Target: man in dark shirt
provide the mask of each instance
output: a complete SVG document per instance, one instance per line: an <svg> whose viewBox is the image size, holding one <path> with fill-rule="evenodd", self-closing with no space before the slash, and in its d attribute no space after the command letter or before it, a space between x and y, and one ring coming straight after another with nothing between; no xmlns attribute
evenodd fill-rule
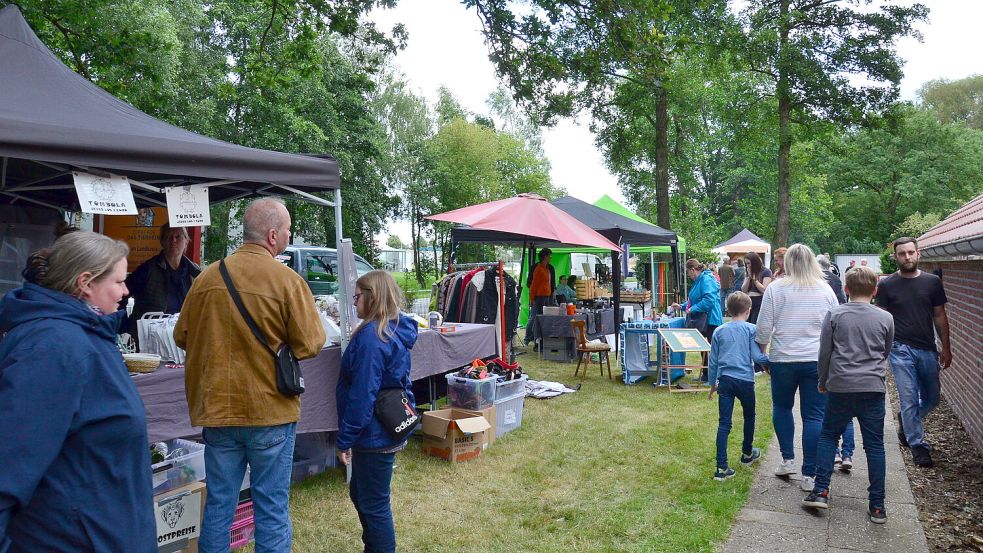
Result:
<svg viewBox="0 0 983 553"><path fill-rule="evenodd" d="M193 281L201 271L200 267L184 255L189 241L189 234L185 227L171 227L166 223L160 230L159 239L162 249L159 254L145 261L127 277L126 284L130 297L134 297L134 306L128 322L128 330L135 342L137 339L137 321L147 312L179 313ZM121 306L126 306L127 297L124 297Z"/></svg>
<svg viewBox="0 0 983 553"><path fill-rule="evenodd" d="M880 282L875 304L893 314L895 326L894 344L889 358L898 391L901 407L899 415L899 441L911 447L914 461L919 466L932 466L930 450L924 439L923 420L938 404L940 396L939 372L951 364L951 355L948 323L945 309L946 297L941 280L937 276L918 270L919 252L915 238L903 237L894 241L894 254L899 270ZM936 331L942 346L941 353L936 350Z"/></svg>

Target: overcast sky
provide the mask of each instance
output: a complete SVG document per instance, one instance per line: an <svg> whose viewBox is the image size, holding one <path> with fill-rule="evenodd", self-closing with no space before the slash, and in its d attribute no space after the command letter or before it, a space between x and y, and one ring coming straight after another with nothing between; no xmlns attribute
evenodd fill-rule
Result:
<svg viewBox="0 0 983 553"><path fill-rule="evenodd" d="M478 17L455 0L400 0L394 10L375 10L371 17L381 29L388 30L397 22L405 24L409 36L407 48L398 54L395 60L417 93L435 103L438 86L444 85L449 88L467 110L478 113L487 113L486 98L498 85L493 66L488 60ZM918 26L925 40L903 39L897 46L906 63L901 87L902 99L914 100L916 92L925 81L938 78L956 79L983 72L983 32L979 29L983 18L983 0L920 0L930 8L929 21ZM554 184L565 187L569 194L588 202L595 202L603 193L624 201L614 176L610 174L588 128L589 119L582 116L580 121L564 120L544 132L544 148L551 165L551 176ZM390 231L409 242L409 227L406 223L396 222L390 225Z"/></svg>

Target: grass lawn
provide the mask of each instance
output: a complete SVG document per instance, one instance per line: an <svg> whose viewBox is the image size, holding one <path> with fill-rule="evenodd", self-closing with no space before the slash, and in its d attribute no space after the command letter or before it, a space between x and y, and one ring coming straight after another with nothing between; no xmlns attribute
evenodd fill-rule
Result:
<svg viewBox="0 0 983 553"><path fill-rule="evenodd" d="M392 488L399 551L434 552L712 551L720 547L748 493L754 472L739 465L741 414L737 408L728 456L738 475L723 483L713 481L717 401L708 402L704 393L669 395L646 382L629 387L599 376L594 364L580 391L548 400L526 399L521 428L501 438L479 458L457 466L422 454L418 437L398 457ZM361 552L359 520L347 496L343 470L335 470L298 484L292 489L291 510L294 523L294 552ZM574 365L541 361L532 353L519 358L531 378L573 383ZM767 377L758 381L756 446L764 448L772 434Z"/></svg>

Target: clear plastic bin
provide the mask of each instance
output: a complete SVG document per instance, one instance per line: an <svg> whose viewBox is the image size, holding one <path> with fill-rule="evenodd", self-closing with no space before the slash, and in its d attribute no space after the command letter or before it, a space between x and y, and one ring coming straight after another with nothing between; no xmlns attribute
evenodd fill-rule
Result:
<svg viewBox="0 0 983 553"><path fill-rule="evenodd" d="M326 457L321 457L314 459L300 459L293 462L291 479L291 483L295 483L300 482L310 477L323 473L329 468L329 459Z"/></svg>
<svg viewBox="0 0 983 553"><path fill-rule="evenodd" d="M525 383L528 379L528 375L522 374L519 379L509 380L500 379L496 384L496 403L500 398L502 400L511 398L519 394L525 394Z"/></svg>
<svg viewBox="0 0 983 553"><path fill-rule="evenodd" d="M521 426L525 395L523 390L523 392L512 397L495 401L496 413L496 439L509 432L518 428Z"/></svg>
<svg viewBox="0 0 983 553"><path fill-rule="evenodd" d="M494 405L496 396L496 384L499 378L496 374L484 379L471 379L457 376L453 374L446 375L448 389L447 394L451 406L469 410L481 410Z"/></svg>
<svg viewBox="0 0 983 553"><path fill-rule="evenodd" d="M198 481L205 480L204 444L182 439L166 440L167 450L167 455L164 461L152 465L153 493L155 495Z"/></svg>

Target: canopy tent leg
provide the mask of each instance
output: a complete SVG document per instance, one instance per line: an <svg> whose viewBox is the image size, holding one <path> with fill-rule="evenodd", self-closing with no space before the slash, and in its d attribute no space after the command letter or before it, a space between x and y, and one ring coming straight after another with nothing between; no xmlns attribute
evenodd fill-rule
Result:
<svg viewBox="0 0 983 553"><path fill-rule="evenodd" d="M620 305L621 273L621 254L617 251L612 251L612 283L614 303L615 334L616 355L616 359L620 359L620 326L622 321Z"/></svg>
<svg viewBox="0 0 983 553"><path fill-rule="evenodd" d="M658 280L658 287L656 284L656 277L654 257L654 253L650 251L650 257L649 286L652 293L650 303L650 307L653 317L655 316L657 301L661 301L661 279Z"/></svg>
<svg viewBox="0 0 983 553"><path fill-rule="evenodd" d="M340 295L339 301L342 307L339 311L340 319L341 348L343 352L347 346L349 339L349 313L350 313L353 290L347 290L347 282L345 278L344 256L341 255L342 249L343 232L342 225L342 201L340 188L334 190L334 209L336 233L336 244L338 272L338 280Z"/></svg>

